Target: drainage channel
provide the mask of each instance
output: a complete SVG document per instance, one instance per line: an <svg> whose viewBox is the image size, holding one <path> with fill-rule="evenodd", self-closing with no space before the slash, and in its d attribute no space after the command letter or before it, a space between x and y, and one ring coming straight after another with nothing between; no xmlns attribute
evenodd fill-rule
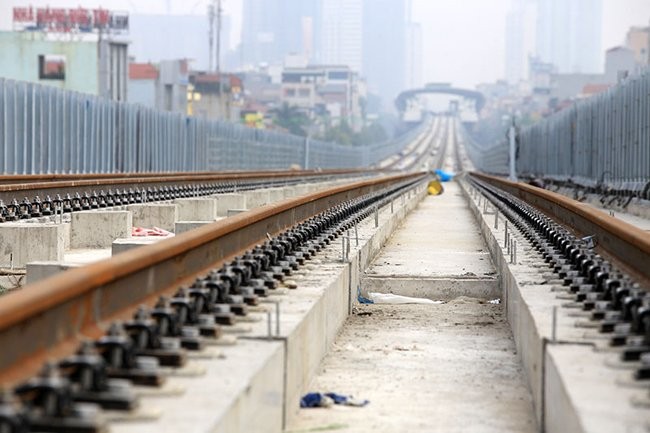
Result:
<svg viewBox="0 0 650 433"><path fill-rule="evenodd" d="M405 431L414 432L536 432L537 428L531 397L502 305L498 276L477 224L458 183L445 183L445 194L425 197L407 217L363 275L361 283L362 298L374 300L375 304L358 304L335 342L333 351L327 356L311 386L312 391L352 394L359 399L367 399L371 402L363 408L334 406L329 408L303 409L286 432L314 431L385 432ZM380 302L401 302L391 294L431 300L436 303L395 305Z"/></svg>

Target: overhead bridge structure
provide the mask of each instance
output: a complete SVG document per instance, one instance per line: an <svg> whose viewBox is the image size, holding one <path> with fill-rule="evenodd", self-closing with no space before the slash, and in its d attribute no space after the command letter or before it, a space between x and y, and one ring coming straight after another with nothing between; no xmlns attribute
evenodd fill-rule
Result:
<svg viewBox="0 0 650 433"><path fill-rule="evenodd" d="M485 104L485 96L480 92L468 89L457 88L446 85L429 85L422 88L412 89L404 91L397 96L395 103L396 107L399 113L404 113L408 107L408 101L423 94L444 94L461 96L466 99L470 99L475 101L475 108L477 113L481 111Z"/></svg>

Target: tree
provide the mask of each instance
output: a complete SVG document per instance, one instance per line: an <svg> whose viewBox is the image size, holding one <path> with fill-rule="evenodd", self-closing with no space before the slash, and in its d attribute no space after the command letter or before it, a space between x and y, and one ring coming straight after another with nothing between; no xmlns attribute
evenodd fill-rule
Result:
<svg viewBox="0 0 650 433"><path fill-rule="evenodd" d="M290 133L295 135L306 136L306 128L310 123L307 115L298 108L299 107L289 105L286 101L281 106L271 111L273 115L274 123L275 124L289 131Z"/></svg>

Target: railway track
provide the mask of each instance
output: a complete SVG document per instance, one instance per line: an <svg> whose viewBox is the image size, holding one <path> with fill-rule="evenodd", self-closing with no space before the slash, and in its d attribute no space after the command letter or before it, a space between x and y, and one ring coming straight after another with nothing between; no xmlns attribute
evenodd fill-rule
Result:
<svg viewBox="0 0 650 433"><path fill-rule="evenodd" d="M75 211L96 209L124 205L191 197L203 196L213 194L316 182L337 178L373 176L380 173L366 170L337 170L319 171L309 170L305 171L210 173L192 173L124 174L6 176L0 177L0 222L13 221Z"/></svg>
<svg viewBox="0 0 650 433"><path fill-rule="evenodd" d="M501 252L493 252L497 262L509 261L511 269L503 277L509 287L506 291L506 307L519 348L528 352L521 355L540 415L539 421L542 431L642 431L648 428L648 409L650 402L650 236L642 230L605 213L556 193L522 183L515 183L496 177L473 173L468 177L475 197L480 193L484 198L478 200L477 214L484 214L484 231L496 230L501 216L508 221L500 229L501 240L486 235ZM541 278L532 292L525 287L531 278ZM590 408L595 406L603 407L596 417ZM556 406L557 399L567 399L568 405ZM551 325L546 315L553 307ZM538 350L542 359L530 355Z"/></svg>
<svg viewBox="0 0 650 433"><path fill-rule="evenodd" d="M78 403L91 401L107 409L133 410L137 405L137 398L128 385L116 385L111 379L127 380L139 386L159 386L166 378L159 368L178 368L184 365L190 352L196 352L222 335L223 328L234 324L236 316L244 316L295 270L358 221L372 214L373 210L398 194L421 183L423 174L407 174L357 182L300 198L287 200L242 214L160 243L121 254L107 261L72 270L5 296L0 304L0 341L3 347L12 347L0 360L0 383L15 390L5 396L0 411L0 430L11 432L29 429L41 431L103 431L107 425L98 417L87 417L80 412ZM57 359L55 363L46 364L47 359Z"/></svg>
<svg viewBox="0 0 650 433"><path fill-rule="evenodd" d="M292 337L276 340L271 329L271 313L265 300L280 293L288 299L301 296L291 276L297 271L307 269L317 275L318 254L338 243L348 274L344 277L351 287L363 265L346 259L356 226L390 205L392 214L394 201L421 189L428 177L423 172L379 176L379 172L337 171L333 172L258 173L189 176L181 172L159 180L156 175L120 178L109 175L41 178L0 179L2 195L23 191L53 191L65 188L81 188L88 195L84 200L55 203L68 211L98 208L109 204L107 195L88 193L93 187L127 185L132 192L112 194L122 200L165 200L185 194L205 194L270 185L312 181L334 176L373 177L255 209L158 243L119 254L112 259L62 273L2 297L0 304L0 347L7 348L0 359L0 384L5 390L0 399L0 432L103 432L117 421L138 419L140 430L120 426L117 431L147 431L147 415L138 411L148 399L174 398L175 391L165 388L171 376L188 374L200 377L200 372L188 373L188 367L212 348L231 343L233 333L254 314L265 313L269 319L269 335L248 337L254 358L256 340L281 341L288 348ZM581 326L598 333L579 342L617 355L617 363L632 372L634 383L646 392L638 404L650 405L648 381L650 377L650 239L646 233L560 195L530 186L472 172L467 178L472 189L487 198L496 212L495 220L508 219L504 248L512 255L526 247L528 256L536 257L572 313L581 319ZM428 154L434 166L441 166L458 131L450 120L434 156L418 147L418 163ZM34 217L33 207L16 208L7 220ZM552 413L542 394L541 398L542 426ZM461 155L458 145L453 150L457 165ZM340 309L341 298L330 303ZM308 350L298 344L298 353ZM218 373L227 378L229 370Z"/></svg>

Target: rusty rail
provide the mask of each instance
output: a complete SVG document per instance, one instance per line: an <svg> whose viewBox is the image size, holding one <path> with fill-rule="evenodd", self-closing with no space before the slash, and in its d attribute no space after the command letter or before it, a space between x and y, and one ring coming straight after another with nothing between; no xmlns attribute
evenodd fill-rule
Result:
<svg viewBox="0 0 650 433"><path fill-rule="evenodd" d="M0 185L11 184L20 184L54 182L60 182L67 181L71 182L111 180L118 179L151 179L168 178L172 179L183 178L197 178L203 180L213 180L248 179L258 177L292 177L314 175L337 175L367 172L369 170L363 169L336 169L334 170L296 170L242 171L210 172L172 172L150 173L97 173L75 174L55 174L33 175L0 175Z"/></svg>
<svg viewBox="0 0 650 433"><path fill-rule="evenodd" d="M11 386L35 374L48 358L58 358L72 353L83 339L100 337L112 321L128 318L139 304L153 304L161 294L168 294L228 260L272 235L326 210L339 203L407 181L414 181L425 178L424 174L414 173L360 181L272 204L220 221L149 246L144 246L118 255L108 260L64 272L3 297L0 303L0 345L4 348L0 363L0 385Z"/></svg>
<svg viewBox="0 0 650 433"><path fill-rule="evenodd" d="M261 171L214 173L174 173L140 174L43 175L0 176L0 199L6 200L9 194L14 194L19 192L23 195L48 194L55 194L63 192L72 192L76 189L89 188L123 188L127 186L138 186L142 188L153 186L162 186L182 183L189 184L211 182L296 179L303 177L315 177L338 176L361 174L372 172L379 173L378 171L366 170L329 170L325 171L305 170L295 171Z"/></svg>
<svg viewBox="0 0 650 433"><path fill-rule="evenodd" d="M476 173L470 173L474 177L511 194L538 209L558 223L571 229L579 236L595 236L598 244L597 250L608 256L614 262L641 282L646 284L650 283L650 235L640 229L590 206L576 201L559 194L546 190L522 183L513 182L497 177Z"/></svg>

